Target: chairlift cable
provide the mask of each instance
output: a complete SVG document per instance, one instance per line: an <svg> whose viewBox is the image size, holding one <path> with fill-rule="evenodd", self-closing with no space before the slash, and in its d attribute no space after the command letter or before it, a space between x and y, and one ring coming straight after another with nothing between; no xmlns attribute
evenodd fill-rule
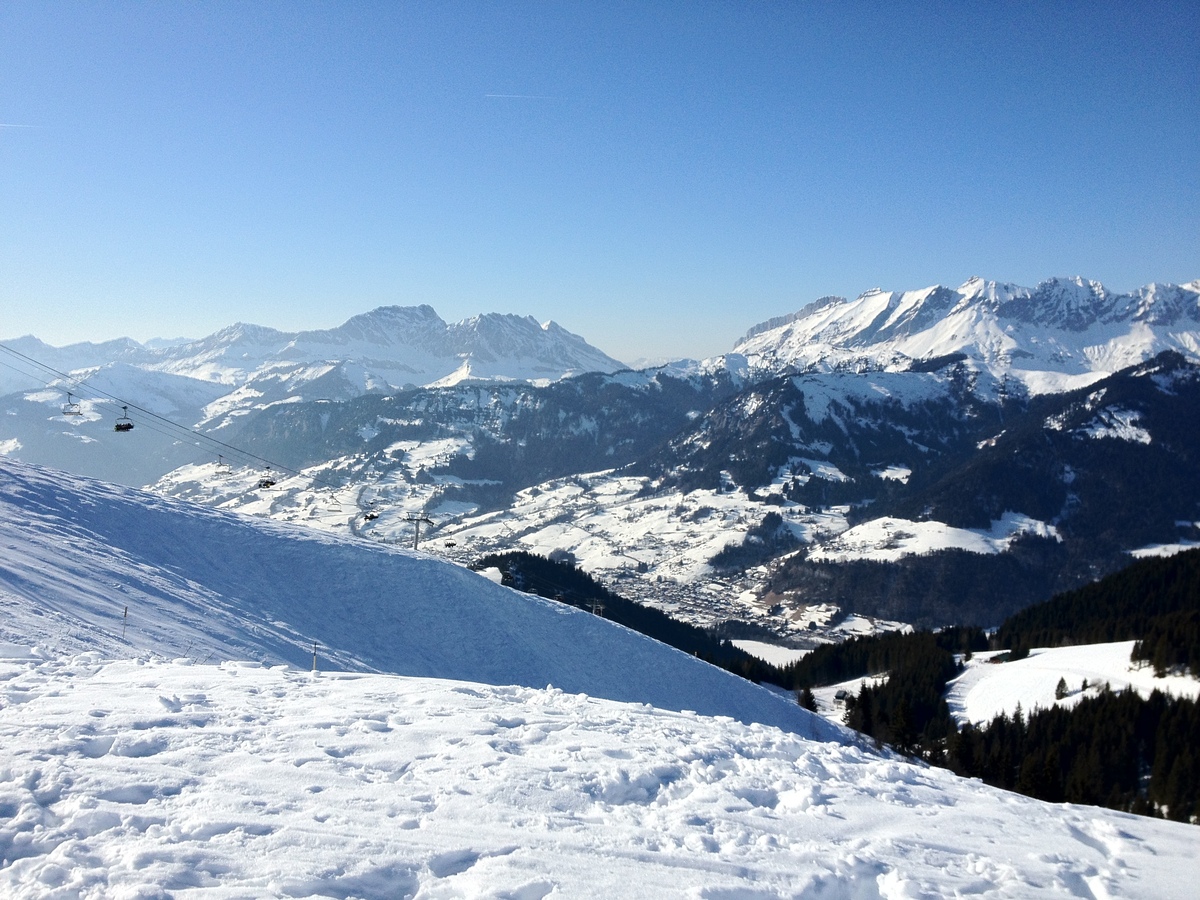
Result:
<svg viewBox="0 0 1200 900"><path fill-rule="evenodd" d="M295 475L302 473L203 433L178 424L150 410L116 396L81 379L76 379L71 376L7 346L0 343L0 349L25 361L59 378L74 382L76 387L85 386L91 391L118 405L127 407L156 420L168 427L190 436L227 449L243 457L255 460ZM50 382L42 382L49 386Z"/></svg>
<svg viewBox="0 0 1200 900"><path fill-rule="evenodd" d="M52 381L43 380L46 374L73 384L76 392L82 387L110 402L138 412L140 421L147 429L169 438L180 439L180 435L186 436L195 447L201 447L196 441L202 441L213 447L220 447L245 460L263 464L274 470L291 476L304 477L303 472L251 452L219 439L179 424L146 408L127 401L68 373L63 372L0 342L0 350L42 371L41 376L1 360L0 364L29 377L49 387L53 386ZM166 431L152 426L140 416L144 416L172 430ZM312 484L315 489L321 480L321 474L310 476ZM339 486L331 483L327 487L332 489ZM216 453L215 448L208 453Z"/></svg>

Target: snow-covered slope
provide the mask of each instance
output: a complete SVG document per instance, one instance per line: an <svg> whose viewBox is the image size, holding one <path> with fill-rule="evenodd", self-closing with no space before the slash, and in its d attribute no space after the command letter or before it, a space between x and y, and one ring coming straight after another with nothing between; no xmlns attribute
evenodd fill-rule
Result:
<svg viewBox="0 0 1200 900"><path fill-rule="evenodd" d="M1133 689L1145 696L1156 690L1176 696L1200 697L1200 680L1189 675L1156 676L1153 667L1130 663L1134 640L1113 643L1034 649L1024 659L998 664L994 661L1001 651L979 653L965 663L966 670L948 686L947 699L952 713L959 722L984 723L1002 713L1012 716L1020 705L1026 714L1039 707L1046 708L1056 705L1073 706L1086 696L1093 695L1107 684L1114 691ZM1066 681L1067 691L1063 698L1055 697L1060 678Z"/></svg>
<svg viewBox="0 0 1200 900"><path fill-rule="evenodd" d="M795 703L589 613L503 588L464 568L422 554L209 509L9 461L0 461L0 641L38 645L58 653L98 649L110 658L151 653L203 661L241 659L309 666L314 644L326 667L561 689L614 699L735 717L826 736Z"/></svg>
<svg viewBox="0 0 1200 900"><path fill-rule="evenodd" d="M1088 807L1046 804L841 744L815 742L776 729L598 699L550 688L505 687L378 675L333 675L241 665L202 666L143 660L102 664L95 656L42 660L0 645L0 894L15 898L197 897L479 898L689 898L695 900L810 898L1015 897L1138 897L1165 900L1192 896L1196 828Z"/></svg>
<svg viewBox="0 0 1200 900"><path fill-rule="evenodd" d="M716 898L982 896L1187 897L1195 828L1086 807L1048 805L875 753L794 703L587 613L507 590L459 567L427 556L189 505L5 460L0 467L0 891L11 897L643 897ZM320 672L308 672L315 642Z"/></svg>
<svg viewBox="0 0 1200 900"><path fill-rule="evenodd" d="M1079 278L1046 280L1033 289L974 278L956 289L939 286L904 292L868 291L852 302L839 297L824 297L792 315L776 318L751 329L734 349L758 366L769 368L793 367L821 370L873 368L904 370L916 363L961 355L997 378L1011 376L1032 394L1060 391L1085 385L1105 374L1139 363L1167 349L1177 350L1193 360L1200 358L1200 280L1182 285L1151 284L1127 295L1107 291L1101 284Z"/></svg>

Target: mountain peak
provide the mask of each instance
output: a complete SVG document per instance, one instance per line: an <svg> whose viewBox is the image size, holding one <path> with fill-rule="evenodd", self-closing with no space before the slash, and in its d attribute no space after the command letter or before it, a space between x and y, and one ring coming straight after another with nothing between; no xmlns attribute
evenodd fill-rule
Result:
<svg viewBox="0 0 1200 900"><path fill-rule="evenodd" d="M1200 345L1200 281L1183 285L1153 284L1127 295L1109 291L1100 282L1077 276L1047 278L1032 289L972 276L957 289L935 286L914 291L888 292L873 287L852 301L824 297L795 313L754 326L735 346L735 352L761 359L768 368L784 367L830 371L851 366L886 368L906 365L905 360L922 360L958 354L996 375L1027 373L1031 391L1064 389L1063 375L1080 383L1138 362L1169 348L1195 359Z"/></svg>

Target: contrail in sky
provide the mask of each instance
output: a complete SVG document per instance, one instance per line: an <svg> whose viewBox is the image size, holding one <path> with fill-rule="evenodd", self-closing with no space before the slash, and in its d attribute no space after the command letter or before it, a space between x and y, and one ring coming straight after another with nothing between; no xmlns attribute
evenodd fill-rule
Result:
<svg viewBox="0 0 1200 900"><path fill-rule="evenodd" d="M513 94L489 93L484 95L485 98L512 99L550 100L559 99L551 96L537 95Z"/></svg>
<svg viewBox="0 0 1200 900"><path fill-rule="evenodd" d="M40 126L32 125L16 124L4 123L0 123L0 128L37 128Z"/></svg>

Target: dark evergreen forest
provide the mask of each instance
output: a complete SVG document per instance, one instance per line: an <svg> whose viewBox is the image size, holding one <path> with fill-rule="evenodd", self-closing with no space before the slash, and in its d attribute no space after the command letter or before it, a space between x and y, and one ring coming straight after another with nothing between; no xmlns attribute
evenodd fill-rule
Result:
<svg viewBox="0 0 1200 900"><path fill-rule="evenodd" d="M785 670L789 685L801 689L887 673L883 683L867 683L847 701L846 723L904 753L1002 787L1054 802L1080 802L1188 821L1200 819L1200 703L1155 692L1147 699L1133 691L1113 692L1105 685L1077 686L1084 696L1073 708L1056 707L1000 716L985 725L956 727L944 698L947 683L962 670L954 654L968 655L989 645L979 629L956 628L937 633L923 632L866 637L820 648ZM1060 595L1010 617L991 639L992 649L1007 649L996 664L1026 657L1031 648L1137 639L1131 659L1154 665L1157 672L1200 672L1200 549L1163 559L1146 559L1086 587ZM1062 696L1076 689L1060 681Z"/></svg>

